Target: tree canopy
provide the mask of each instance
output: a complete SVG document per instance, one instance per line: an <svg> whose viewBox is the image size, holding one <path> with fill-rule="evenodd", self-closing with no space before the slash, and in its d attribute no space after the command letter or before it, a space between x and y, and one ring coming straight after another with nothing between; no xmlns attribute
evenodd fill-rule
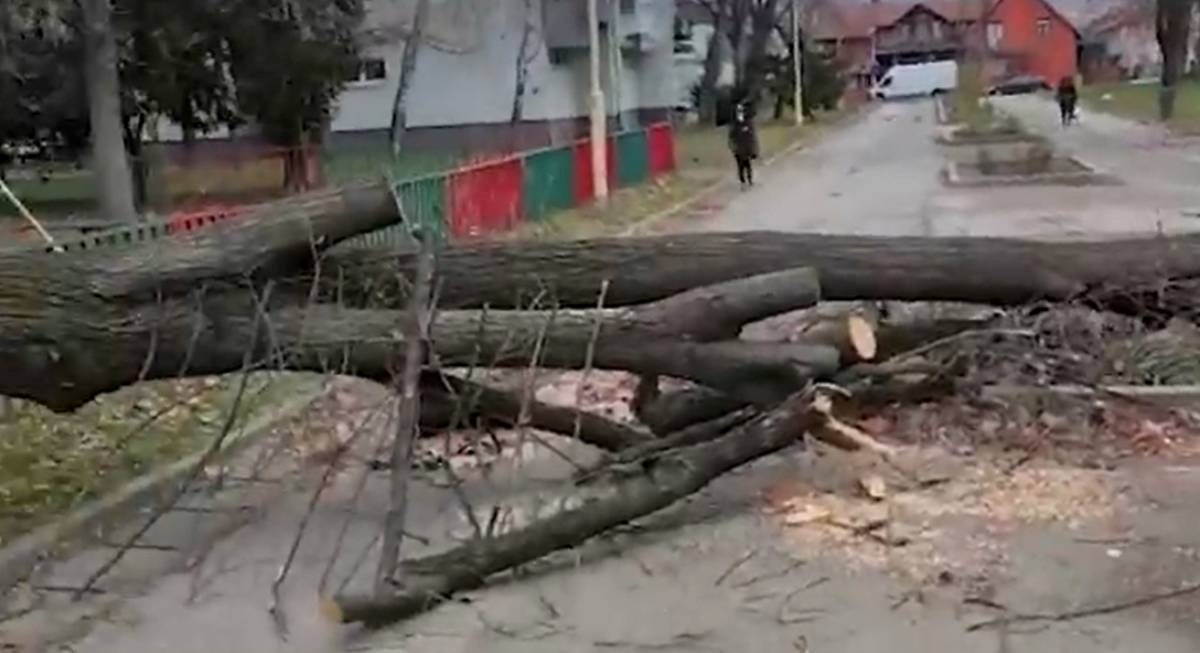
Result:
<svg viewBox="0 0 1200 653"><path fill-rule="evenodd" d="M234 127L250 121L258 125L266 139L282 146L297 147L327 121L334 101L356 56L355 36L363 13L362 0L246 0L233 3L215 0L113 0L113 28L118 41L122 108L127 146L134 144L148 120L162 117L180 126L186 139L223 126ZM0 142L54 142L78 148L87 142L89 125L81 59L84 55L78 7L67 0L12 0L0 8L0 96L7 98L0 108Z"/></svg>

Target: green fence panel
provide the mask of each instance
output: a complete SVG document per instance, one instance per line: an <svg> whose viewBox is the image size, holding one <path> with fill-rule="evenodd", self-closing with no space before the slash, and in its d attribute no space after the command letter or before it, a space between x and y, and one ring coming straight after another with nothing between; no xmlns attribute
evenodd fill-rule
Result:
<svg viewBox="0 0 1200 653"><path fill-rule="evenodd" d="M424 232L432 235L438 243L444 243L447 237L445 201L446 175L434 175L400 182L397 186L399 196L406 220L420 226ZM338 247L397 248L411 243L407 224L398 224L370 232L349 240Z"/></svg>
<svg viewBox="0 0 1200 653"><path fill-rule="evenodd" d="M570 208L573 204L574 157L572 147L536 151L526 156L523 162L524 167L523 194L524 211L527 217L535 220L543 218L555 211Z"/></svg>
<svg viewBox="0 0 1200 653"><path fill-rule="evenodd" d="M446 190L447 176L437 175L410 180L400 183L399 192L406 219L410 222L421 227L424 232L433 235L438 242L445 242L447 237Z"/></svg>
<svg viewBox="0 0 1200 653"><path fill-rule="evenodd" d="M647 136L644 130L622 133L617 138L617 155L618 181L621 188L638 184L645 180L649 174L649 162Z"/></svg>
<svg viewBox="0 0 1200 653"><path fill-rule="evenodd" d="M405 153L398 158L394 157L389 149L329 149L323 153L325 179L333 186L386 178L402 180L443 173L453 169L462 163L467 157L453 153Z"/></svg>

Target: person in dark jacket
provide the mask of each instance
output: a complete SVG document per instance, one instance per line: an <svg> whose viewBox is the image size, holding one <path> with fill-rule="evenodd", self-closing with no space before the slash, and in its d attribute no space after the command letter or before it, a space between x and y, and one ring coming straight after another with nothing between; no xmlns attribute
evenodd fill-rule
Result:
<svg viewBox="0 0 1200 653"><path fill-rule="evenodd" d="M759 150L757 137L751 116L744 102L739 102L735 107L729 129L729 146L736 162L739 181L743 188L753 185L753 161L758 158Z"/></svg>
<svg viewBox="0 0 1200 653"><path fill-rule="evenodd" d="M1060 82L1057 89L1057 99L1060 109L1062 123L1065 127L1075 118L1075 114L1078 97L1078 93L1073 80L1071 77L1063 77Z"/></svg>

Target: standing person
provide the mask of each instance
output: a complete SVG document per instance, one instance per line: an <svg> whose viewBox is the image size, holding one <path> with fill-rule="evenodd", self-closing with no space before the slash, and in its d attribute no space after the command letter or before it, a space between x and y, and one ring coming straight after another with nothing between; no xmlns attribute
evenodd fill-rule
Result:
<svg viewBox="0 0 1200 653"><path fill-rule="evenodd" d="M739 181L743 188L753 185L753 161L758 158L759 150L756 132L752 119L747 109L745 102L737 102L729 129L729 146L736 162Z"/></svg>
<svg viewBox="0 0 1200 653"><path fill-rule="evenodd" d="M1075 117L1075 113L1078 96L1074 81L1071 77L1063 77L1058 85L1057 94L1057 98L1060 110L1062 125L1067 126Z"/></svg>

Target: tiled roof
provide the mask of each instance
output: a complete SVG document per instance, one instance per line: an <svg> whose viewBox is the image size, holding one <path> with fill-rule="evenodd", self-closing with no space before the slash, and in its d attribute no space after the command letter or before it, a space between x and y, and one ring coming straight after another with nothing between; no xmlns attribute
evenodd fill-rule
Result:
<svg viewBox="0 0 1200 653"><path fill-rule="evenodd" d="M892 24L917 6L923 7L951 22L968 22L978 20L1001 0L884 0L854 4L849 4L835 0L816 0L809 10L808 23L810 31L817 40L868 38L879 28ZM1052 1L1044 0L1052 13L1058 16L1074 29L1074 23L1060 12Z"/></svg>
<svg viewBox="0 0 1200 653"><path fill-rule="evenodd" d="M976 20L984 10L984 0L927 0L892 2L870 2L863 4L840 4L833 0L817 2L811 9L808 21L810 30L817 40L860 38L869 38L877 29L894 23L910 11L919 6L923 7L951 22L956 22Z"/></svg>
<svg viewBox="0 0 1200 653"><path fill-rule="evenodd" d="M1138 7L1121 5L1111 8L1088 23L1081 31L1090 36L1096 36L1112 30L1127 27L1148 26L1153 28L1154 20L1152 11Z"/></svg>

